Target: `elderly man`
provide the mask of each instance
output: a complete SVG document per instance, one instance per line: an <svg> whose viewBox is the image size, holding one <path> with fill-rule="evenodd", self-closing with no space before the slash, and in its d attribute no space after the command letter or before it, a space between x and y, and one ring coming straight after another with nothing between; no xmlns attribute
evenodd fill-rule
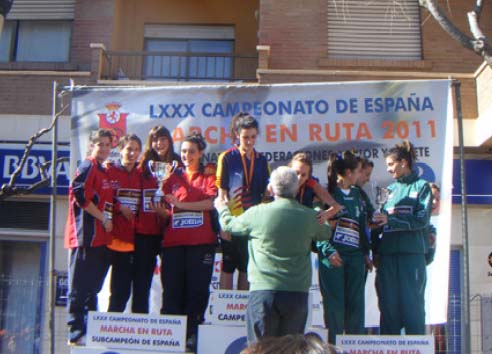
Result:
<svg viewBox="0 0 492 354"><path fill-rule="evenodd" d="M223 230L236 236L249 235L248 245L250 257L248 267L248 279L250 283L250 294L247 312L247 320L248 342L253 343L261 337L303 333L308 313L308 291L311 284L311 264L310 257L312 240L329 240L331 233L330 227L317 223L317 212L298 203L295 199L298 183L297 173L289 167L282 166L273 171L270 177L269 191L276 199L271 203L254 206L238 217L232 216L226 203L218 197L215 201L215 206L219 213L221 226ZM340 265L341 259L334 249L326 251L332 253L330 260L333 265Z"/></svg>

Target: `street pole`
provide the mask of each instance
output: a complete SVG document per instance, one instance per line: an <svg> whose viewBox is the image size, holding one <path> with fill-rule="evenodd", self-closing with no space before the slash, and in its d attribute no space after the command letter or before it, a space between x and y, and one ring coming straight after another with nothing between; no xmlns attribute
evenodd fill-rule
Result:
<svg viewBox="0 0 492 354"><path fill-rule="evenodd" d="M463 263L462 300L462 314L464 324L464 328L462 336L462 345L464 353L471 353L471 338L470 315L470 296L469 251L468 223L467 214L466 186L465 173L464 142L464 134L460 87L461 85L458 80L453 80L453 85L456 103L458 130L459 145L460 167L461 191L461 209L462 227L463 249Z"/></svg>
<svg viewBox="0 0 492 354"><path fill-rule="evenodd" d="M50 319L49 323L50 335L50 353L55 354L55 344L56 342L55 333L56 283L55 257L56 247L56 216L57 174L57 161L58 125L57 121L58 93L58 85L56 81L53 82L52 113L52 118L54 121L52 136L52 147L51 182L50 211L50 228L49 247L50 251L49 264L49 297Z"/></svg>

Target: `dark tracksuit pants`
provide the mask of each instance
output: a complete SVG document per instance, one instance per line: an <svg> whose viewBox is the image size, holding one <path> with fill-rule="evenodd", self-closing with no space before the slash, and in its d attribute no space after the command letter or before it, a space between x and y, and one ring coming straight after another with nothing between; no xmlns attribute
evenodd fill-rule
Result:
<svg viewBox="0 0 492 354"><path fill-rule="evenodd" d="M134 252L120 252L111 250L111 278L110 289L111 293L109 301L108 312L123 312L130 297L132 285L136 275L134 265Z"/></svg>
<svg viewBox="0 0 492 354"><path fill-rule="evenodd" d="M132 313L149 313L149 299L151 286L156 264L156 258L160 253L161 249L162 235L145 235L135 234L135 240L134 263L134 270L137 275L134 280L132 290L133 294L132 301Z"/></svg>
<svg viewBox="0 0 492 354"><path fill-rule="evenodd" d="M426 262L424 254L401 254L389 255L381 254L379 257L379 266L377 270L376 285L378 294L380 313L380 328L381 334L392 335L397 335L401 334L401 329L405 328L405 334L425 334L425 303L424 299L426 282Z"/></svg>
<svg viewBox="0 0 492 354"><path fill-rule="evenodd" d="M97 295L101 289L110 264L110 253L106 246L99 246L97 247L78 247L70 250L69 269L69 283L70 285L68 299L68 319L67 323L70 327L70 332L79 331L86 332L87 322L87 311L97 311Z"/></svg>
<svg viewBox="0 0 492 354"><path fill-rule="evenodd" d="M162 253L162 260L161 277L163 289L163 305L161 310L161 314L179 315L187 315L187 337L197 334L198 326L204 319L204 314L208 304L209 296L209 287L211 280L213 270L215 253L215 245L197 245L193 246L186 246L164 247Z"/></svg>
<svg viewBox="0 0 492 354"><path fill-rule="evenodd" d="M343 334L344 330L346 334L364 334L365 310L365 267L364 258L361 254L357 255L352 255L340 254L343 261L343 266L329 268L325 266L320 262L319 274L320 288L323 298L324 319L325 325L329 330L329 342L336 345L336 334Z"/></svg>

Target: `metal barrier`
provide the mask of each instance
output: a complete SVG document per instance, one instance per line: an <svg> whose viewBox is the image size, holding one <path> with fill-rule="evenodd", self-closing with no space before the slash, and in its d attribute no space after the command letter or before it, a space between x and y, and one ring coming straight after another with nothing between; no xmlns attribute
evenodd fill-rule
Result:
<svg viewBox="0 0 492 354"><path fill-rule="evenodd" d="M50 316L49 309L43 295L47 290L48 285L45 281L37 279L14 279L0 275L0 353L31 354L37 354L46 352L42 349L48 347L49 328L48 323ZM450 295L448 306L448 320L447 324L430 326L430 330L435 338L436 348L435 353L444 354L492 354L492 315L492 295L473 295L470 302L471 328L471 353L465 353L462 348L463 343L462 336L463 331L461 315L462 311L462 303L459 296ZM64 307L57 307L55 315L55 331L57 354L70 353L67 345L66 312Z"/></svg>

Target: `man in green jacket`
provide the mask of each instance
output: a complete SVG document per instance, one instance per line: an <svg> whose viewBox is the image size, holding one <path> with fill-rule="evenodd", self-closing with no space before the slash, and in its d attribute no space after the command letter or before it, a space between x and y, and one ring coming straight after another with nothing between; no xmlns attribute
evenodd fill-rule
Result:
<svg viewBox="0 0 492 354"><path fill-rule="evenodd" d="M238 217L233 217L225 201L217 198L214 204L219 213L221 226L223 230L237 236L249 236L248 246L250 257L248 267L248 279L250 283L250 294L247 312L247 320L248 342L252 343L265 336L271 337L303 333L308 313L308 291L311 284L311 244L313 240L328 240L332 234L329 226L318 224L316 211L299 204L295 199L298 183L297 173L289 167L282 166L273 171L270 177L269 192L276 198L273 202L252 207ZM331 265L337 266L341 264L341 259L332 247L326 251L330 256Z"/></svg>

